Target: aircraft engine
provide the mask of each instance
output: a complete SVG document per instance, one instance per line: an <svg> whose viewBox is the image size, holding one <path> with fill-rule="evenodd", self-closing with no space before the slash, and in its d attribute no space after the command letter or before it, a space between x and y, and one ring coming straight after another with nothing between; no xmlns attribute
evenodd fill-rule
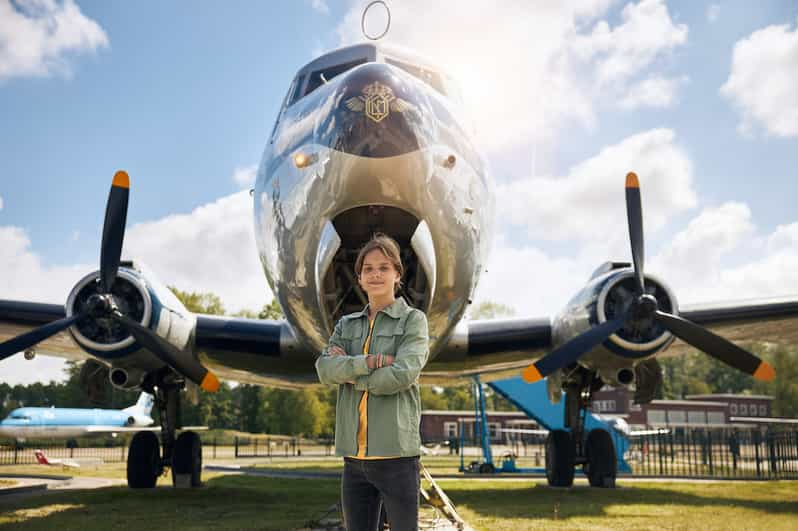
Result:
<svg viewBox="0 0 798 531"><path fill-rule="evenodd" d="M150 356L125 359L143 347L131 333L129 328L107 314L96 314L91 311L92 300L101 292L101 271L94 271L80 280L69 294L66 306L67 317L83 314L68 330L77 343L89 353L113 366L109 376L115 386L127 389L137 389L147 370L157 369L163 365L157 358ZM119 312L145 327L150 329L178 349L183 350L189 343L196 321L195 317L187 311L170 290L156 281L138 265L131 262L121 262L110 294Z"/></svg>
<svg viewBox="0 0 798 531"><path fill-rule="evenodd" d="M126 421L126 426L148 426L152 424L153 420L151 417L144 415L129 415Z"/></svg>
<svg viewBox="0 0 798 531"><path fill-rule="evenodd" d="M552 329L555 344L562 344L595 327L624 315L629 312L635 300L635 276L628 263L609 263L601 266L593 275L589 282L568 304L565 309L553 320ZM649 316L629 319L622 327L579 359L579 363L585 367L598 370L602 380L607 383L628 386L635 382L634 365L641 359L650 357L666 348L674 339L673 334ZM678 314L677 301L669 288L661 280L647 274L645 279L646 293L655 298L659 307L669 313Z"/></svg>

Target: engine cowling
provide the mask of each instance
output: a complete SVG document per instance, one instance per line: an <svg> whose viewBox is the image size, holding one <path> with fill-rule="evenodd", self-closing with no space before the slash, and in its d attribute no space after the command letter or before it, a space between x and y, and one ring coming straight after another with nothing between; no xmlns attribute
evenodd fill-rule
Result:
<svg viewBox="0 0 798 531"><path fill-rule="evenodd" d="M555 344L559 345L594 327L624 314L635 299L635 282L633 270L622 263L609 263L599 268L587 284L552 321L552 336ZM668 347L675 337L652 318L627 324L590 352L581 357L578 363L589 369L598 370L603 381L617 385L630 385L633 380L630 371L638 361L652 356ZM645 280L646 291L656 299L661 310L678 315L678 304L672 292L663 281L654 276L646 275Z"/></svg>
<svg viewBox="0 0 798 531"><path fill-rule="evenodd" d="M155 279L153 274L140 265L132 262L121 262L111 293L120 312L149 328L180 350L188 348L196 323L196 317L186 309L168 288ZM134 337L113 318L90 315L77 321L69 330L75 341L90 354L110 365L121 368L135 377L126 379L121 388L136 389L141 380L141 374L162 367L164 363L151 354L131 356L142 350ZM66 306L66 314L70 316L81 312L89 303L89 299L99 292L100 271L94 271L81 279L70 292Z"/></svg>

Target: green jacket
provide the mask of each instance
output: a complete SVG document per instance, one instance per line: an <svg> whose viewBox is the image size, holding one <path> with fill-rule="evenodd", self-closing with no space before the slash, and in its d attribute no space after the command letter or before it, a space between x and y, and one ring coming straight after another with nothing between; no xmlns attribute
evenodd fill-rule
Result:
<svg viewBox="0 0 798 531"><path fill-rule="evenodd" d="M419 431L421 409L418 377L428 358L428 325L425 313L407 305L403 298L398 298L393 304L377 313L370 342L369 353L395 355L393 365L376 369L368 369L362 350L369 331L368 305L363 311L343 316L336 325L328 345L315 364L320 381L325 384L338 384L335 437L336 456L353 456L357 454L357 435L359 424L358 406L364 391L368 391L367 408L367 456L416 456L420 454L421 441ZM328 351L334 345L342 348L349 356L329 356Z"/></svg>

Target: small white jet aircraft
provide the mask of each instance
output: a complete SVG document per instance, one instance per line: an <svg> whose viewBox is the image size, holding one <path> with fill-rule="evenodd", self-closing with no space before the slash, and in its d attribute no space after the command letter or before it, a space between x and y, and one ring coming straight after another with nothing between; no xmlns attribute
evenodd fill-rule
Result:
<svg viewBox="0 0 798 531"><path fill-rule="evenodd" d="M49 466L60 466L65 469L72 468L79 468L83 465L92 465L96 466L102 464L104 460L97 458L67 459L55 459L47 457L43 450L35 450L34 454L36 457L38 464Z"/></svg>

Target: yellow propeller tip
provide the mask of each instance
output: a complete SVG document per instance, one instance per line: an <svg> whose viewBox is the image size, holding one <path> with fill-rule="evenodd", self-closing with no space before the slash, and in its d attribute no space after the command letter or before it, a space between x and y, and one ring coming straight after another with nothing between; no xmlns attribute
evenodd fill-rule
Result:
<svg viewBox="0 0 798 531"><path fill-rule="evenodd" d="M527 383L534 383L544 378L534 364L529 366L522 372L522 376L523 380Z"/></svg>
<svg viewBox="0 0 798 531"><path fill-rule="evenodd" d="M768 382L772 381L775 377L775 371L773 367L768 363L766 361L762 361L757 368L753 375L754 378L761 381Z"/></svg>
<svg viewBox="0 0 798 531"><path fill-rule="evenodd" d="M639 188L639 183L637 175L633 172L629 172L626 176L626 182L625 187L628 188Z"/></svg>
<svg viewBox="0 0 798 531"><path fill-rule="evenodd" d="M129 176L125 171L121 170L116 172L113 179L112 186L117 187L129 189L130 185L129 184Z"/></svg>
<svg viewBox="0 0 798 531"><path fill-rule="evenodd" d="M220 386L220 383L216 376L211 372L209 370L201 382L200 387L206 391L211 392L217 392Z"/></svg>

